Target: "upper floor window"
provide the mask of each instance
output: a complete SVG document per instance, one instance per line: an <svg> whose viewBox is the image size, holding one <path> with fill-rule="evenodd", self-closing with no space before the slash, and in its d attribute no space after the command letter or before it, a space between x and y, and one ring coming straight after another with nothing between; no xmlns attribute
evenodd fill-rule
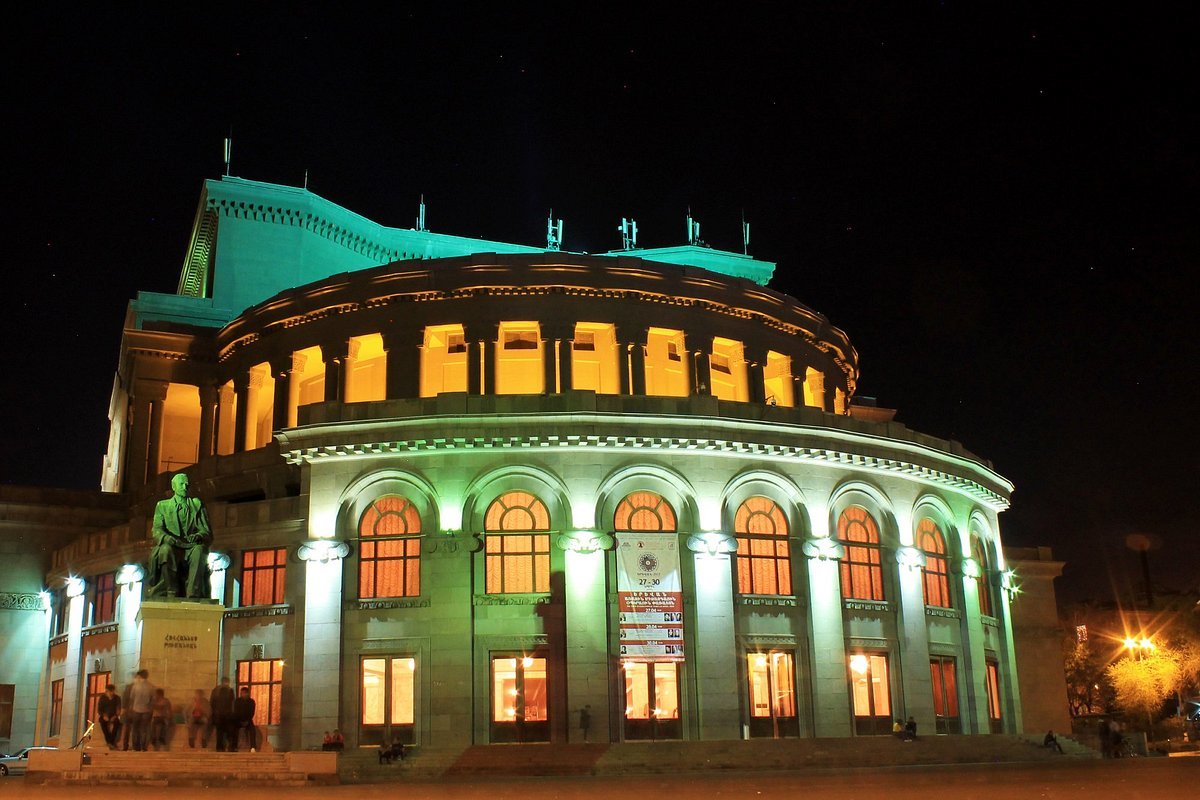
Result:
<svg viewBox="0 0 1200 800"><path fill-rule="evenodd" d="M580 322L575 325L571 356L572 362L572 388L590 390L600 394L620 394L621 380L615 326L610 323L598 323Z"/></svg>
<svg viewBox="0 0 1200 800"><path fill-rule="evenodd" d="M93 577L92 584L94 588L92 615L92 624L97 625L109 623L115 621L116 592L115 577L114 573L105 573Z"/></svg>
<svg viewBox="0 0 1200 800"><path fill-rule="evenodd" d="M684 333L678 330L651 327L648 331L645 349L645 391L648 396L688 396L690 392L688 359L684 357L686 353Z"/></svg>
<svg viewBox="0 0 1200 800"><path fill-rule="evenodd" d="M840 574L842 594L845 599L885 600L879 529L874 519L866 509L858 506L849 506L840 515L837 527L837 537L844 544L845 553L840 565Z"/></svg>
<svg viewBox="0 0 1200 800"><path fill-rule="evenodd" d="M500 322L498 345L495 355L495 393L500 394L539 394L544 391L545 375L543 364L543 351L539 324L534 321Z"/></svg>
<svg viewBox="0 0 1200 800"><path fill-rule="evenodd" d="M281 604L285 601L286 548L268 548L244 551L242 555L242 569L240 606L247 606Z"/></svg>
<svg viewBox="0 0 1200 800"><path fill-rule="evenodd" d="M922 570L924 599L925 605L947 608L952 607L946 546L945 539L940 529L932 519L926 517L921 519L917 531L917 547L924 552L926 563Z"/></svg>
<svg viewBox="0 0 1200 800"><path fill-rule="evenodd" d="M647 491L636 491L625 497L617 507L614 517L614 527L616 531L631 532L637 531L652 532L674 532L676 528L676 516L670 504L658 494Z"/></svg>
<svg viewBox="0 0 1200 800"><path fill-rule="evenodd" d="M420 393L422 397L432 397L442 393L468 391L468 355L464 329L461 324L429 326L425 328L420 363Z"/></svg>
<svg viewBox="0 0 1200 800"><path fill-rule="evenodd" d="M738 590L741 594L792 595L791 570L787 519L782 510L774 501L762 496L754 496L743 502L736 512L734 525L738 544L737 556Z"/></svg>
<svg viewBox="0 0 1200 800"><path fill-rule="evenodd" d="M360 539L359 580L359 598L420 596L420 544L421 522L419 513L411 501L401 495L385 495L376 499L364 513L360 521L358 531Z"/></svg>
<svg viewBox="0 0 1200 800"><path fill-rule="evenodd" d="M492 502L485 515L485 587L488 594L549 592L550 558L550 518L545 504L533 494L521 491L512 491L502 495Z"/></svg>
<svg viewBox="0 0 1200 800"><path fill-rule="evenodd" d="M975 578L976 582L980 613L985 616L994 616L994 611L990 586L990 567L985 546L978 536L972 535L971 540L972 555L979 568L979 575Z"/></svg>

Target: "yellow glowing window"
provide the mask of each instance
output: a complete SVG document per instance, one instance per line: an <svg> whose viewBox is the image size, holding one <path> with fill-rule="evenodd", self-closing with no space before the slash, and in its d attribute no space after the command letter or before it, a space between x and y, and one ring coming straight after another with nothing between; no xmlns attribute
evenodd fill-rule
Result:
<svg viewBox="0 0 1200 800"><path fill-rule="evenodd" d="M986 661L986 686L987 692L988 714L992 724L992 732L998 732L998 724L1001 719L1001 708L998 663L991 661Z"/></svg>
<svg viewBox="0 0 1200 800"><path fill-rule="evenodd" d="M265 362L251 368L249 375L249 385L247 394L246 437L246 449L250 450L264 446L271 441L273 428L273 413L275 380L271 373L270 365Z"/></svg>
<svg viewBox="0 0 1200 800"><path fill-rule="evenodd" d="M764 396L767 404L788 407L794 406L794 391L790 357L781 354L773 351L769 351L763 373L764 383Z"/></svg>
<svg viewBox="0 0 1200 800"><path fill-rule="evenodd" d="M682 331L652 327L648 331L645 349L645 378L646 394L653 396L688 396L690 392L688 361L684 357L684 335Z"/></svg>
<svg viewBox="0 0 1200 800"><path fill-rule="evenodd" d="M808 367L805 372L805 379L803 385L805 406L824 408L825 404L825 375L814 368Z"/></svg>
<svg viewBox="0 0 1200 800"><path fill-rule="evenodd" d="M361 721L363 726L402 726L401 732L393 730L393 734L407 743L411 743L411 731L403 731L404 727L413 725L415 720L415 678L416 660L411 656L363 658L361 664Z"/></svg>
<svg viewBox="0 0 1200 800"><path fill-rule="evenodd" d="M976 582L980 613L986 616L993 616L994 612L989 578L990 570L986 549L979 537L972 534L971 540L972 554L979 567L979 575L975 578Z"/></svg>
<svg viewBox="0 0 1200 800"><path fill-rule="evenodd" d="M250 688L250 696L255 702L255 712L253 720L256 725L277 725L281 722L282 702L282 689L284 661L275 659L237 661L237 685L239 694L242 687Z"/></svg>
<svg viewBox="0 0 1200 800"><path fill-rule="evenodd" d="M844 544L845 554L840 564L842 596L849 599L885 600L884 593L879 531L876 522L866 509L851 505L843 511L838 520L838 539Z"/></svg>
<svg viewBox="0 0 1200 800"><path fill-rule="evenodd" d="M198 459L200 416L199 390L197 386L171 382L168 386L163 406L163 417L160 444L160 455L157 472L175 471L195 463Z"/></svg>
<svg viewBox="0 0 1200 800"><path fill-rule="evenodd" d="M719 399L746 402L749 397L746 368L742 343L732 340L719 337L713 339L713 351L709 357L710 369L711 393Z"/></svg>
<svg viewBox="0 0 1200 800"><path fill-rule="evenodd" d="M497 394L539 394L543 392L545 377L543 365L543 350L538 322L507 322L500 322L498 345L495 355L495 390Z"/></svg>
<svg viewBox="0 0 1200 800"><path fill-rule="evenodd" d="M617 507L614 516L614 526L616 531L674 532L676 528L676 516L670 504L658 494L646 490L630 493Z"/></svg>
<svg viewBox="0 0 1200 800"><path fill-rule="evenodd" d="M625 718L631 720L658 720L679 719L678 665L672 662L657 662L625 661L621 664L625 674Z"/></svg>
<svg viewBox="0 0 1200 800"><path fill-rule="evenodd" d="M856 717L877 718L891 718L890 695L887 658L885 655L860 653L849 656L849 662L854 714Z"/></svg>
<svg viewBox="0 0 1200 800"><path fill-rule="evenodd" d="M293 352L291 373L289 379L288 426L296 426L298 419L298 407L324 401L325 388L325 366L320 348L315 346Z"/></svg>
<svg viewBox="0 0 1200 800"><path fill-rule="evenodd" d="M364 513L359 524L360 547L359 597L366 598L420 596L420 545L421 521L417 509L408 499L398 495L385 495L375 500Z"/></svg>
<svg viewBox="0 0 1200 800"><path fill-rule="evenodd" d="M920 520L917 532L917 547L924 552L926 563L922 570L924 601L926 605L947 608L952 607L945 539L942 533L934 521L927 517Z"/></svg>
<svg viewBox="0 0 1200 800"><path fill-rule="evenodd" d="M618 394L620 390L620 362L614 324L580 322L575 326L572 350L572 388L590 390L600 394Z"/></svg>
<svg viewBox="0 0 1200 800"><path fill-rule="evenodd" d="M220 387L218 398L216 451L218 455L227 455L234 452L236 419L237 415L237 395L232 381L228 381Z"/></svg>
<svg viewBox="0 0 1200 800"><path fill-rule="evenodd" d="M550 529L550 518L545 504L531 493L516 491L499 496L489 507L485 516L485 586L488 594L549 592L550 558L550 537L548 533L539 533Z"/></svg>
<svg viewBox="0 0 1200 800"><path fill-rule="evenodd" d="M286 548L269 548L244 551L242 555L242 582L240 600L240 606L279 604L285 602Z"/></svg>
<svg viewBox="0 0 1200 800"><path fill-rule="evenodd" d="M792 653L785 651L747 653L747 672L749 683L750 715L754 718L790 718L797 717L794 676L794 658Z"/></svg>
<svg viewBox="0 0 1200 800"><path fill-rule="evenodd" d="M468 356L464 330L461 324L429 326L425 328L423 345L421 349L421 397L430 397L449 392L466 392L468 388Z"/></svg>
<svg viewBox="0 0 1200 800"><path fill-rule="evenodd" d="M386 371L387 355L384 349L382 336L377 333L350 338L345 368L345 402L364 402L385 400L386 396Z"/></svg>
<svg viewBox="0 0 1200 800"><path fill-rule="evenodd" d="M756 495L748 499L738 508L735 517L735 529L738 545L736 559L738 575L738 592L742 594L791 595L792 591L788 522L782 510L773 500Z"/></svg>
<svg viewBox="0 0 1200 800"><path fill-rule="evenodd" d="M547 661L543 656L525 656L519 657L493 657L492 662L492 723L513 723L542 722L548 720Z"/></svg>

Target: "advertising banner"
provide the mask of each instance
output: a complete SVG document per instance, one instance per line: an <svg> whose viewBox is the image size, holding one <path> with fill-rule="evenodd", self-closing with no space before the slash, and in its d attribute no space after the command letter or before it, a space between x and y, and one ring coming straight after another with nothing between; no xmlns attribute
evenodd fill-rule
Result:
<svg viewBox="0 0 1200 800"><path fill-rule="evenodd" d="M622 658L644 661L684 661L683 608L678 537L675 533L639 533L616 533L618 586L620 654Z"/></svg>

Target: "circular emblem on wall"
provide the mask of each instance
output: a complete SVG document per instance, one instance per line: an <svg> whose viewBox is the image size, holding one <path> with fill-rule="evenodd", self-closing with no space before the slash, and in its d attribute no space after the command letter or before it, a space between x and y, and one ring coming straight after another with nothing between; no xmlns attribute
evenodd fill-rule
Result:
<svg viewBox="0 0 1200 800"><path fill-rule="evenodd" d="M651 572L658 568L658 560L653 554L647 553L639 557L639 569L644 572Z"/></svg>

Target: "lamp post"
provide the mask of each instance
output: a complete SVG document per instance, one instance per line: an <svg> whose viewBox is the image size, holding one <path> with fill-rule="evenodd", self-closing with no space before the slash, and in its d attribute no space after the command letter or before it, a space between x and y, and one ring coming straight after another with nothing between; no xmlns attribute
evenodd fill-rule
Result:
<svg viewBox="0 0 1200 800"><path fill-rule="evenodd" d="M1137 661L1141 661L1147 653L1151 653L1156 649L1154 643L1148 638L1144 637L1140 638L1128 637L1124 640L1124 648L1129 651Z"/></svg>

